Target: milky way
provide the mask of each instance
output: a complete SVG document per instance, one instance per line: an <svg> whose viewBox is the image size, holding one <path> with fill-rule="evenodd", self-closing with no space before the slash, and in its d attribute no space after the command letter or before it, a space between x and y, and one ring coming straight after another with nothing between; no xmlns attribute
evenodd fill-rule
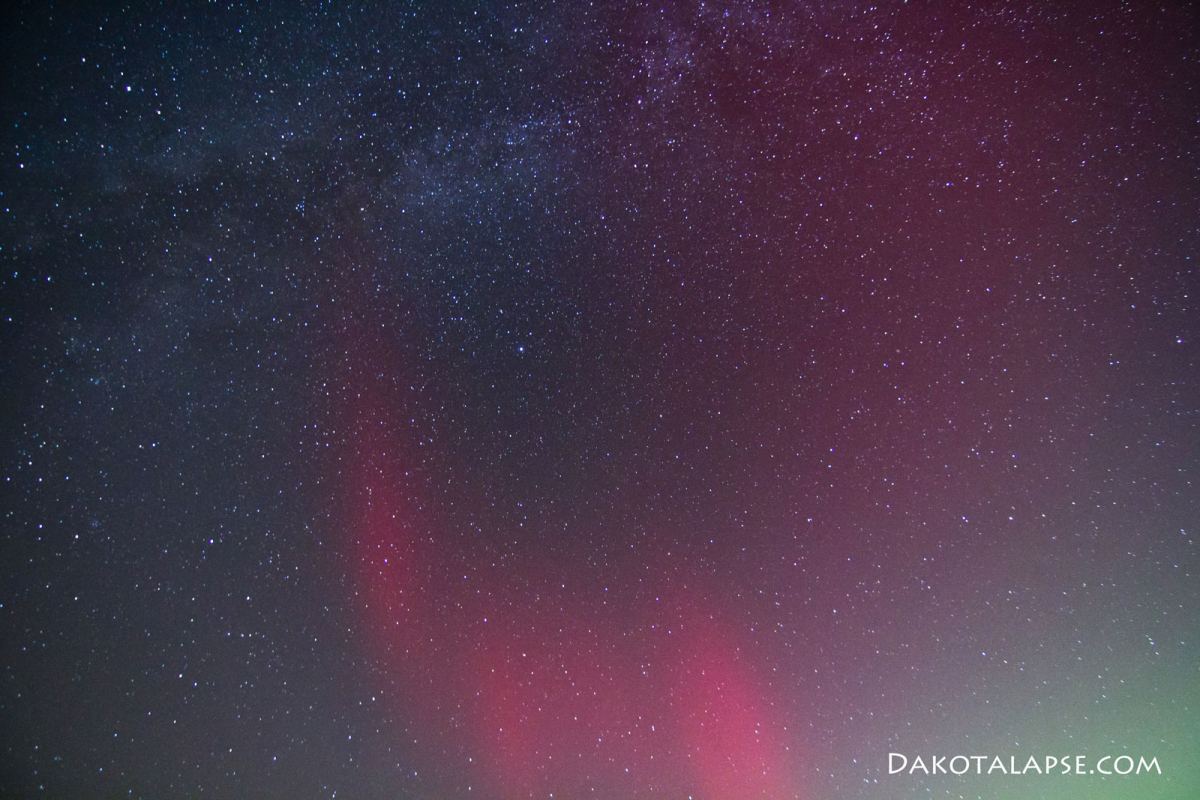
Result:
<svg viewBox="0 0 1200 800"><path fill-rule="evenodd" d="M20 7L6 16L1 252L4 519L0 539L0 794L6 797L577 798L1191 797L1200 780L1200 586L1197 578L1198 250L1197 15L1193 4L709 3L660 6L566 2L162 9ZM1151 774L1010 774L1012 762L1127 756L1158 761ZM1007 769L957 774L892 769L892 755L1001 757Z"/></svg>

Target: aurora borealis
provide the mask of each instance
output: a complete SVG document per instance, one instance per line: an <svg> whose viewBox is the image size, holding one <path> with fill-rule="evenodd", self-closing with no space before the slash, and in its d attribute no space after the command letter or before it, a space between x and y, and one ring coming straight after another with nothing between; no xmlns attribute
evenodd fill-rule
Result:
<svg viewBox="0 0 1200 800"><path fill-rule="evenodd" d="M3 523L0 546L0 798L112 798L1193 798L1200 781L1198 519L1198 15L1191 3L567 3L19 5L6 14L0 297L3 304ZM890 755L1001 759L1156 758L1162 774L890 773Z"/></svg>

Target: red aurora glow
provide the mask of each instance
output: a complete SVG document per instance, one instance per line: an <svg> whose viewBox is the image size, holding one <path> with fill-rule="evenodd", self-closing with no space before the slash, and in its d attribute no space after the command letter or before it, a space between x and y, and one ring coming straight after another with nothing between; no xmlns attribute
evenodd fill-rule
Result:
<svg viewBox="0 0 1200 800"><path fill-rule="evenodd" d="M431 530L404 465L416 448L385 425L388 397L377 388L348 390L355 447L342 458L347 502L346 543L353 552L367 652L398 689L396 713L419 733L417 748L433 773L449 753L460 753L463 766L455 780L507 797L597 789L610 797L691 790L704 797L797 797L794 749L770 688L734 630L698 588L679 589L659 574L660 591L623 599L597 585L594 592L568 592L562 582L563 564L530 562L520 585L476 578L469 585L453 572L452 557L436 543L459 538L459 532Z"/></svg>

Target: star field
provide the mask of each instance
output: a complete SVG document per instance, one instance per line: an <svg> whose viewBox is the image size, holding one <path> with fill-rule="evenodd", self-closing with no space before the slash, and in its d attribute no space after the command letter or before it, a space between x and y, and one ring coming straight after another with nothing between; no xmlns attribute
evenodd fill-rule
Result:
<svg viewBox="0 0 1200 800"><path fill-rule="evenodd" d="M1193 4L706 3L568 3L186 5L158 9L25 3L6 15L0 244L3 525L0 529L0 797L577 798L1191 797L1200 783L1198 518L1197 17ZM908 754L1158 758L1157 774L889 774L889 753Z"/></svg>

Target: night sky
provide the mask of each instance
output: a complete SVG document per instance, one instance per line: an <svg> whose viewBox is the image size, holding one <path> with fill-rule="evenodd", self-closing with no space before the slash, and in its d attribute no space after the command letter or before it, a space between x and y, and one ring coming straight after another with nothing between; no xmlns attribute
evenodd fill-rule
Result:
<svg viewBox="0 0 1200 800"><path fill-rule="evenodd" d="M1192 2L770 2L637 4L563 3L285 4L21 4L4 11L0 180L0 798L902 798L1192 798L1200 785L1200 146L1200 12ZM889 774L889 752L924 756L1157 757L1162 775Z"/></svg>

